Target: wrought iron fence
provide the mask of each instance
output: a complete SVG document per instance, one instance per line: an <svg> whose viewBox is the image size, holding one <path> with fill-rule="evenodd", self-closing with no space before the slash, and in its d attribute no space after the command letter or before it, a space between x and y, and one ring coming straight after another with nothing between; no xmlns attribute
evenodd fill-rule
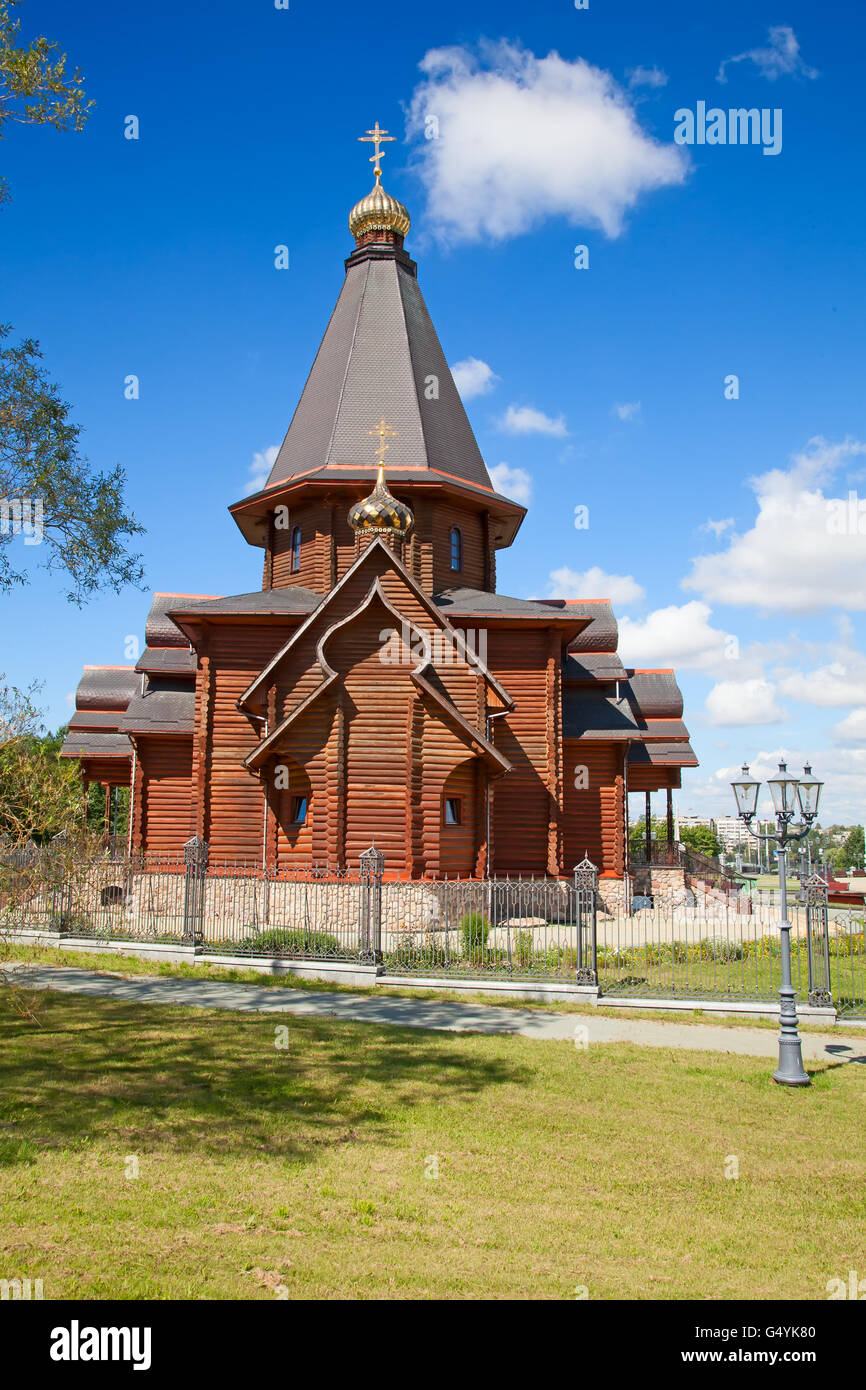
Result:
<svg viewBox="0 0 866 1390"><path fill-rule="evenodd" d="M597 983L595 922L597 902L595 868L585 861L570 879L494 877L485 880L449 879L383 883L382 963L388 973L405 975L535 978L592 984Z"/></svg>
<svg viewBox="0 0 866 1390"><path fill-rule="evenodd" d="M372 963L388 976L531 980L598 985L604 994L654 997L775 1000L782 977L777 909L772 895L702 897L682 887L680 898L641 898L641 910L632 910L605 885L600 893L596 869L587 859L566 879L511 876L486 879L389 880L383 854L371 848L354 869L304 868L268 870L242 862L214 861L205 842L192 840L178 857L104 855L82 864L55 859L21 865L11 893L0 899L0 927L24 928L98 940L182 944L222 956ZM813 875L790 908L794 981L800 1000L834 1004L843 1014L866 1016L866 958L863 911L830 907L825 879Z"/></svg>

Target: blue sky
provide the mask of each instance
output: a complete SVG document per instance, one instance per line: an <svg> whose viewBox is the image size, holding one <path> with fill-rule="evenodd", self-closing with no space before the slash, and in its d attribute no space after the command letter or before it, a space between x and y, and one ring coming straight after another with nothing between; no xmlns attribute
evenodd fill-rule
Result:
<svg viewBox="0 0 866 1390"><path fill-rule="evenodd" d="M377 119L393 133L383 183L410 208L421 285L450 362L474 360L485 391L465 398L482 450L503 491L529 498L530 513L512 550L500 553L499 589L519 595L613 596L627 662L677 667L701 770L685 774L680 810L730 812L727 770L747 757L764 773L781 750L827 777L826 814L861 821L866 777L865 536L833 534L828 501L866 494L864 351L863 7L856 3L643 4L630 0L522 5L476 1L403 7L398 18L345 3L150 3L143 7L28 0L21 12L25 32L59 39L98 104L84 134L9 127L0 158L14 201L0 211L1 318L40 340L50 372L61 384L94 465L127 469L129 501L143 523L148 592L99 597L79 611L45 575L0 602L0 670L20 685L39 677L50 724L65 721L82 662L124 663L127 635L140 635L152 589L231 594L260 587L261 552L247 547L225 509L248 490L257 457L281 442L342 281L348 209L372 181L358 136ZM675 113L698 106L782 110L782 151L766 156L760 145L675 145ZM289 245L290 270L274 269L274 246ZM140 400L124 399L124 378L140 377ZM139 117L140 139L124 139L124 117ZM589 269L575 269L575 246L589 247ZM739 377L739 399L725 399L725 377ZM589 528L574 528L576 506L589 508ZM424 138L431 114L439 121L438 139Z"/></svg>

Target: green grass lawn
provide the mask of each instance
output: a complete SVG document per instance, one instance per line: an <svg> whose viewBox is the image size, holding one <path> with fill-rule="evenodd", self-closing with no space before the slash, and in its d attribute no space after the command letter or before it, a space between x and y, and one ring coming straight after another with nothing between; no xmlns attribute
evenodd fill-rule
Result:
<svg viewBox="0 0 866 1390"><path fill-rule="evenodd" d="M865 1266L866 1164L862 1146L866 1067L831 1063L813 1068L814 1086L803 1093L773 1086L766 1060L618 1045L579 1050L567 1043L436 1033L339 1022L126 1004L39 991L31 996L39 1026L20 1018L0 991L0 1277L42 1278L46 1298L129 1298L572 1298L583 1285L591 1298L825 1298L827 1280ZM730 1155L739 1161L739 1179L724 1177ZM285 1027L288 1046L275 1048L276 1029Z"/></svg>
<svg viewBox="0 0 866 1390"><path fill-rule="evenodd" d="M526 998L487 992L480 985L478 991L420 988L397 985L345 985L336 981L307 978L286 973L272 974L241 965L234 967L153 960L116 951L86 951L21 944L0 937L0 972L6 965L18 962L69 967L125 976L151 976L253 984L258 987L299 989L308 992L339 993L356 996L389 996L427 1000L492 1005L496 1007L621 1018L626 1017L728 1028L760 1028L778 1032L778 1018L744 1014L729 1016L686 1006L682 1010L611 1007L579 1003L578 999L563 1001ZM843 1030L848 1020L843 1017L837 1025L799 1023L800 1031L821 1034ZM765 1005L769 1010L776 1001L771 1000ZM856 1037L856 1027L848 1029Z"/></svg>
<svg viewBox="0 0 866 1390"><path fill-rule="evenodd" d="M18 962L71 967L116 975L192 979L208 979L267 987L371 997L383 995L441 1002L457 1002L565 1013L588 1014L592 1016L623 1017L623 1009L570 1001L550 1001L484 992L482 987L477 991L420 988L380 985L348 985L285 973L273 974L244 966L233 967L161 961L110 951L80 951L16 943L0 937L0 972L8 965ZM663 1021L733 1027L758 1027L779 1031L777 1019L745 1015L729 1017L694 1008L690 1010L641 1009L627 1015ZM801 1025L799 1031L828 1032L828 1025Z"/></svg>

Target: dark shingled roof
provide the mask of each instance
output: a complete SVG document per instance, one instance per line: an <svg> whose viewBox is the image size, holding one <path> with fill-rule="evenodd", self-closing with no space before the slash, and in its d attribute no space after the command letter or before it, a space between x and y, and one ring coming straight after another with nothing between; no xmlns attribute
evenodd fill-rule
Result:
<svg viewBox="0 0 866 1390"><path fill-rule="evenodd" d="M682 739L689 737L689 732L684 722L678 719L652 719L644 721L643 734L644 740L659 740L664 741Z"/></svg>
<svg viewBox="0 0 866 1390"><path fill-rule="evenodd" d="M212 601L213 596L156 593L145 626L145 639L147 647L166 648L164 647L188 648L189 640L175 625L168 616L170 610L182 607L184 603L203 600Z"/></svg>
<svg viewBox="0 0 866 1390"><path fill-rule="evenodd" d="M566 682L575 681L590 681L609 683L619 680L624 683L628 675L616 652L583 652L576 654L569 652L563 663L563 678Z"/></svg>
<svg viewBox="0 0 866 1390"><path fill-rule="evenodd" d="M124 710L132 697L140 688L141 678L132 667L122 667L86 666L76 691L76 710Z"/></svg>
<svg viewBox="0 0 866 1390"><path fill-rule="evenodd" d="M171 689L152 689L132 700L120 727L122 731L132 733L167 733L192 734L194 730L195 696L194 687Z"/></svg>
<svg viewBox="0 0 866 1390"><path fill-rule="evenodd" d="M98 758L103 759L114 758L131 759L133 750L129 740L124 733L98 733L90 731L69 731L61 748L61 756L77 758Z"/></svg>
<svg viewBox="0 0 866 1390"><path fill-rule="evenodd" d="M156 648L147 646L135 668L139 672L168 675L185 675L194 676L197 669L197 658L195 652L177 647Z"/></svg>
<svg viewBox="0 0 866 1390"><path fill-rule="evenodd" d="M581 738L615 740L641 737L641 733L630 704L624 698L619 700L599 694L596 690L570 686L563 689L563 737L568 738Z"/></svg>
<svg viewBox="0 0 866 1390"><path fill-rule="evenodd" d="M464 587L448 589L433 595L433 602L442 609L450 622L459 616L485 615L542 619L550 623L553 618L572 617L572 613L552 614L550 609L535 601L524 600Z"/></svg>
<svg viewBox="0 0 866 1390"><path fill-rule="evenodd" d="M579 654L585 652L615 653L618 645L618 628L611 604L608 600L571 600L554 598L533 600L539 604L561 610L561 616L589 618L589 623L569 645L569 651Z"/></svg>
<svg viewBox="0 0 866 1390"><path fill-rule="evenodd" d="M77 731L91 730L116 731L120 720L123 716L123 711L119 710L97 711L84 710L86 711L76 711L69 720L69 729Z"/></svg>
<svg viewBox="0 0 866 1390"><path fill-rule="evenodd" d="M629 676L626 692L638 706L645 719L666 718L680 718L683 713L683 698L674 675L673 671L633 672Z"/></svg>
<svg viewBox="0 0 866 1390"><path fill-rule="evenodd" d="M210 615L281 615L310 613L322 602L323 596L303 587L294 585L283 588L271 589L207 600L176 600L171 607L171 611L180 614L189 612Z"/></svg>
<svg viewBox="0 0 866 1390"><path fill-rule="evenodd" d="M395 466L437 470L490 488L490 479L412 269L395 256L361 259L348 266L345 282L266 487L321 467L352 466L372 460L374 441L366 437L373 423L383 416L397 433L387 460ZM428 377L438 377L438 399L427 400L425 385Z"/></svg>
<svg viewBox="0 0 866 1390"><path fill-rule="evenodd" d="M698 760L688 740L660 744L655 742L636 744L629 749L629 764L659 766L698 766Z"/></svg>

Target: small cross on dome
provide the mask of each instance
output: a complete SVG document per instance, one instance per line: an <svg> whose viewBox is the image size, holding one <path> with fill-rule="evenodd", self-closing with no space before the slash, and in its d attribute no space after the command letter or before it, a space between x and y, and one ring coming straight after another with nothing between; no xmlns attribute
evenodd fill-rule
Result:
<svg viewBox="0 0 866 1390"><path fill-rule="evenodd" d="M381 160L384 156L380 147L383 142L393 142L396 138L388 134L387 130L381 129L377 120L374 128L370 130L363 136L358 138L360 142L374 143L375 149L374 155L370 157L370 162L374 163L374 172L378 182L382 173Z"/></svg>

